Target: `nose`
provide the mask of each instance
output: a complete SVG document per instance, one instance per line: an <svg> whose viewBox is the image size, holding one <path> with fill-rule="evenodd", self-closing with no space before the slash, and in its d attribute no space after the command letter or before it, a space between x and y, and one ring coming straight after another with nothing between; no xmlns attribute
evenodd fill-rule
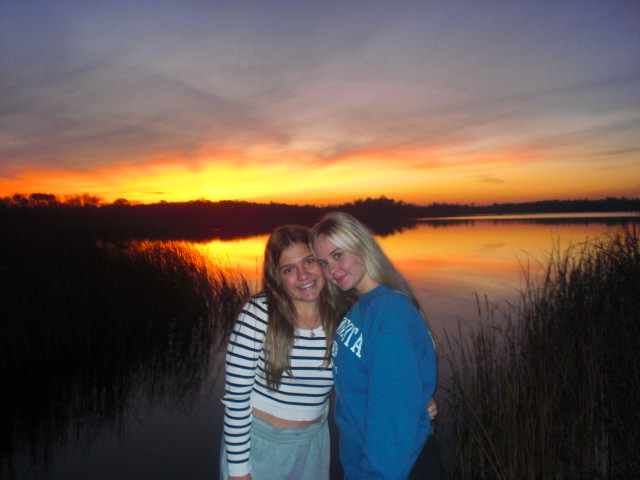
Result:
<svg viewBox="0 0 640 480"><path fill-rule="evenodd" d="M300 279L304 279L309 276L309 273L306 267L303 266L302 268L298 268L296 271L297 273L297 277Z"/></svg>
<svg viewBox="0 0 640 480"><path fill-rule="evenodd" d="M332 276L337 269L337 265L335 262L331 261L328 262L327 271L329 272Z"/></svg>

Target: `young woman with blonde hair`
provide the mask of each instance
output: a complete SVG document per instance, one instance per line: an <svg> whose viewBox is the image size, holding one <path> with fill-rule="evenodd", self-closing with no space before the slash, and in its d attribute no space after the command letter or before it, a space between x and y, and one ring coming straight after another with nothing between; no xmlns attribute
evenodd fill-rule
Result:
<svg viewBox="0 0 640 480"><path fill-rule="evenodd" d="M347 312L337 329L332 353L336 398L335 418L340 432L340 458L346 480L365 479L403 480L408 478L432 431L429 415L425 406L435 392L437 375L435 349L422 309L410 287L381 249L367 228L352 216L339 212L326 215L312 230L311 241L317 260L324 272L332 299L340 299L350 292L358 295L357 303Z"/></svg>

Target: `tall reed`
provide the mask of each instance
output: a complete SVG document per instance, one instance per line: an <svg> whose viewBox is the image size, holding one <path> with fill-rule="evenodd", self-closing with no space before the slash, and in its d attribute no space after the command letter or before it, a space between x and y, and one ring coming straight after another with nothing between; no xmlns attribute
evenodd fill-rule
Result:
<svg viewBox="0 0 640 480"><path fill-rule="evenodd" d="M541 278L525 272L526 285L517 304L505 309L485 304L481 314L491 322L473 333L469 342L453 335L448 338L452 375L445 388L453 416L457 442L455 477L461 479L636 478L640 476L640 287L640 245L637 228L633 226L614 234L551 254Z"/></svg>
<svg viewBox="0 0 640 480"><path fill-rule="evenodd" d="M222 345L239 305L249 294L247 283L239 273L223 269L183 243L131 242L110 243L67 232L0 237L0 301L3 319L0 325L0 369L6 394L0 396L3 418L0 439L0 468L10 471L13 458L30 449L36 462L46 464L50 449L71 440L89 440L105 428L118 429L130 404L167 402L186 407L196 398L209 374L218 346Z"/></svg>

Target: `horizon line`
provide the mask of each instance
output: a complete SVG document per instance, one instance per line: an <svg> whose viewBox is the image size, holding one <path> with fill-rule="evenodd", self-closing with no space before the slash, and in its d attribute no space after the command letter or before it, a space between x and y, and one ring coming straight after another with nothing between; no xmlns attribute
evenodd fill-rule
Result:
<svg viewBox="0 0 640 480"><path fill-rule="evenodd" d="M205 198L201 198L179 201L170 201L160 200L153 202L145 202L129 200L124 197L120 197L112 201L108 201L99 196L88 193L74 194L63 194L59 195L40 192L14 193L0 198L0 201L16 201L22 199L36 201L46 201L63 204L80 200L87 200L95 206L110 206L118 203L131 206L169 204L174 205L200 202L205 203L247 203L261 205L267 205L271 204L292 206L325 208L353 204L360 202L388 201L398 205L404 205L414 207L449 206L472 207L487 207L499 205L521 205L554 202L560 203L565 202L595 202L618 201L640 201L640 197L628 197L624 196L616 197L609 196L596 199L583 198L555 199L548 198L539 200L521 201L476 203L472 201L467 203L453 202L441 202L435 201L420 204L382 195L375 197L358 198L348 201L337 203L292 203L272 200L258 201L242 199L228 199L212 200Z"/></svg>

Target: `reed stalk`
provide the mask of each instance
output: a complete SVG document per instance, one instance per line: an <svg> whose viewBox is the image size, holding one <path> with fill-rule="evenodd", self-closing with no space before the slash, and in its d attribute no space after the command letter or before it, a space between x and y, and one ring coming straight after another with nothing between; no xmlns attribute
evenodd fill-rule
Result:
<svg viewBox="0 0 640 480"><path fill-rule="evenodd" d="M640 314L640 247L637 227L631 226L614 234L573 246L561 253L557 248L550 256L540 278L528 270L524 272L525 285L518 303L509 306L479 305L485 326L478 328L467 341L453 335L448 336L447 358L451 364L452 375L445 385L449 407L452 412L457 443L455 479L507 479L578 478L582 479L637 478L640 474Z"/></svg>
<svg viewBox="0 0 640 480"><path fill-rule="evenodd" d="M241 303L249 294L247 283L239 273L223 268L184 243L134 242L105 242L65 231L64 235L50 232L39 236L17 235L0 237L0 301L3 319L0 325L0 369L6 394L0 397L3 419L0 440L0 470L9 471L16 456L31 450L34 463L46 465L52 448L74 440L89 441L104 429L119 429L130 406L152 406L161 402L188 409L211 377L212 363L224 341Z"/></svg>

